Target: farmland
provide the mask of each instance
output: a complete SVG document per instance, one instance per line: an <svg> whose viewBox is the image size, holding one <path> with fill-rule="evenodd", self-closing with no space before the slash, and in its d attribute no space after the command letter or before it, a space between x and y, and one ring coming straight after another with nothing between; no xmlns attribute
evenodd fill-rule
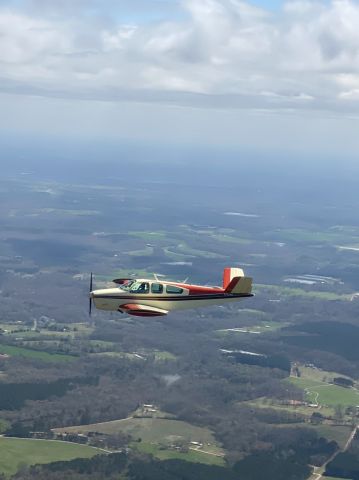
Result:
<svg viewBox="0 0 359 480"><path fill-rule="evenodd" d="M222 456L217 454L207 453L200 450L194 449L190 449L184 452L178 451L171 449L165 449L161 446L152 443L146 442L142 442L140 443L133 444L133 448L135 448L139 451L145 453L151 454L155 457L161 460L176 459L187 461L187 462L202 463L210 465L224 466L225 462Z"/></svg>
<svg viewBox="0 0 359 480"><path fill-rule="evenodd" d="M130 435L134 440L133 446L148 453L152 453L159 458L163 459L172 458L181 458L190 461L199 461L203 463L222 465L224 452L215 440L211 431L207 429L194 426L188 423L168 418L154 418L138 418L132 417L124 419L98 424L68 427L53 430L56 432L81 433L96 432L109 435L121 432ZM173 446L179 444L185 448L185 452L180 451ZM136 442L139 438L141 442Z"/></svg>
<svg viewBox="0 0 359 480"><path fill-rule="evenodd" d="M334 447L328 443L333 439L342 447L347 442L351 425L359 420L357 391L332 384L337 375L358 382L358 304L355 294L359 289L356 251L339 249L336 245L357 246L358 240L357 214L342 191L336 200L337 182L327 198L315 183L315 195L299 195L291 202L284 182L272 178L248 177L241 167L241 176L225 173L225 189L220 178L204 178L210 165L201 170L202 187L195 186L182 167L173 175L172 157L168 157L169 177L161 178L163 171L152 166L147 173L144 162L130 177L125 162L121 162L118 176L89 171L89 163L78 178L72 168L66 181L37 178L38 174L13 176L0 182L0 219L3 227L0 246L2 318L0 351L9 355L1 357L0 372L2 399L0 429L18 437L52 438L51 431L94 432L89 436L70 433L59 438L126 452L128 459L140 458L145 470L167 459L178 459L178 465L195 472L195 464L226 465L227 469L243 462L240 478L259 478L264 471L269 480L278 480L281 472L299 477L314 460L324 461ZM105 286L114 278L149 277L183 280L201 285L221 285L224 266L243 268L254 280L255 296L240 304L176 312L165 317L143 319L94 309L88 318L89 272L94 271L94 288ZM13 471L27 454L31 440L23 441ZM225 353L245 351L252 362ZM277 358L278 362L254 362L256 357ZM304 280L298 289L286 279ZM279 471L271 468L276 459L280 459ZM305 283L309 277L319 279L313 284ZM295 378L295 365L299 365L300 374ZM146 403L157 407L140 410ZM160 462L142 454L152 454ZM92 179L83 181L84 173ZM226 187L233 178L233 188ZM60 458L48 456L43 461Z"/></svg>
<svg viewBox="0 0 359 480"><path fill-rule="evenodd" d="M0 344L0 353L9 355L10 356L18 356L26 358L31 358L41 360L47 362L68 362L74 360L75 358L74 356L58 354L54 354L43 351L33 350L20 347L12 346L8 345Z"/></svg>
<svg viewBox="0 0 359 480"><path fill-rule="evenodd" d="M292 383L305 391L308 399L310 402L333 407L337 405L350 406L355 406L359 405L359 392L355 389L350 389L327 383L323 382L318 382L312 379L298 378L293 378L289 379Z"/></svg>
<svg viewBox="0 0 359 480"><path fill-rule="evenodd" d="M89 458L101 452L97 449L83 445L72 444L63 442L43 440L24 439L12 438L0 438L0 472L10 475L14 473L22 465L32 465L40 463L48 463L61 460L70 460L76 458Z"/></svg>

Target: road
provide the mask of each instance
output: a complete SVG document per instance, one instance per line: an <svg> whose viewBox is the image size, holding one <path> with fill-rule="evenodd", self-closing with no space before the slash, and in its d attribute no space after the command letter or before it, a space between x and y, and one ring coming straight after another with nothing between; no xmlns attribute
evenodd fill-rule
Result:
<svg viewBox="0 0 359 480"><path fill-rule="evenodd" d="M358 424L352 431L343 449L338 449L322 466L318 467L313 466L314 470L309 480L319 480L323 478L323 475L326 469L327 464L329 464L338 454L346 451L349 447L359 427Z"/></svg>

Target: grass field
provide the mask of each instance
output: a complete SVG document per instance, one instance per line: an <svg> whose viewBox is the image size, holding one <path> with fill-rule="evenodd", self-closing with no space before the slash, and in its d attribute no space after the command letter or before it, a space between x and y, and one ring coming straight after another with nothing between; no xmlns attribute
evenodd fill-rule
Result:
<svg viewBox="0 0 359 480"><path fill-rule="evenodd" d="M7 334L11 333L15 333L22 329L27 328L26 326L22 324L4 323L0 323L0 329L4 330Z"/></svg>
<svg viewBox="0 0 359 480"><path fill-rule="evenodd" d="M238 244L239 245L248 245L252 243L250 240L244 238L236 237L231 236L223 234L211 234L210 237L221 242Z"/></svg>
<svg viewBox="0 0 359 480"><path fill-rule="evenodd" d="M325 231L316 231L300 229L282 229L279 231L273 232L279 241L301 243L330 244L335 245L338 243L345 243L358 241L357 232L352 231L351 234L340 231L333 231L333 229Z"/></svg>
<svg viewBox="0 0 359 480"><path fill-rule="evenodd" d="M172 248L176 248L174 247L169 246L163 248L163 253L164 251L165 256L172 260L177 261L187 261L194 257L194 255L185 254L172 251Z"/></svg>
<svg viewBox="0 0 359 480"><path fill-rule="evenodd" d="M291 377L290 382L302 389L306 392L308 401L334 407L335 405L351 406L355 406L359 405L359 392L354 389L346 388L312 379Z"/></svg>
<svg viewBox="0 0 359 480"><path fill-rule="evenodd" d="M136 250L125 252L124 253L131 256L149 256L153 255L154 251L153 247L146 246L144 249Z"/></svg>
<svg viewBox="0 0 359 480"><path fill-rule="evenodd" d="M165 449L161 449L156 445L151 443L145 442L131 444L133 445L131 446L144 453L151 454L157 458L161 460L174 459L178 459L191 462L198 463L202 463L210 465L224 466L225 462L223 457L191 449L186 452L180 452L175 450Z"/></svg>
<svg viewBox="0 0 359 480"><path fill-rule="evenodd" d="M119 358L126 358L130 360L138 361L139 360L143 361L145 358L140 355L132 353L123 352L109 351L102 351L104 352L94 353L90 354L93 356L101 356Z"/></svg>
<svg viewBox="0 0 359 480"><path fill-rule="evenodd" d="M51 354L47 352L34 350L18 347L0 344L0 353L6 354L12 356L20 356L28 358L32 358L37 359L48 362L66 362L74 360L76 357L68 355L58 354Z"/></svg>
<svg viewBox="0 0 359 480"><path fill-rule="evenodd" d="M131 231L127 233L129 234L128 235L136 237L147 241L164 240L167 238L167 232L161 231L156 232L146 231Z"/></svg>
<svg viewBox="0 0 359 480"><path fill-rule="evenodd" d="M339 377L337 376L348 378L350 378L346 376L335 372L325 371L321 369L307 367L303 366L300 366L299 369L301 374L301 378L311 379L316 381L330 383L333 381L334 377Z"/></svg>
<svg viewBox="0 0 359 480"><path fill-rule="evenodd" d="M176 250L175 252L186 255L190 255L195 257L206 258L215 259L226 258L226 256L224 255L208 251L195 249L191 247L187 244L183 242L182 242L176 246L178 247L173 247L172 250L175 248Z"/></svg>
<svg viewBox="0 0 359 480"><path fill-rule="evenodd" d="M297 406L287 405L283 405L279 404L277 400L271 399L266 397L262 397L248 402L242 402L246 404L251 405L257 408L270 409L278 410L283 411L287 411L296 414L304 415L309 419L314 412L318 412L318 408L301 405ZM329 416L333 414L333 408L325 407L321 407L320 412L322 415Z"/></svg>
<svg viewBox="0 0 359 480"><path fill-rule="evenodd" d="M90 447L84 445L72 444L59 441L37 440L29 439L7 438L0 438L0 471L6 475L13 475L21 464L33 465L43 463L49 463L54 461L69 460L76 458L89 458L101 452L100 450Z"/></svg>
<svg viewBox="0 0 359 480"><path fill-rule="evenodd" d="M90 335L95 329L87 324L81 323L72 323L70 324L63 325L63 327L67 327L68 330L64 331L54 331L46 328L42 328L35 330L29 328L29 329L25 331L22 329L27 328L22 325L10 324L0 324L0 328L7 330L7 335L13 338L20 337L27 341L28 340L45 340L58 339L72 337L82 337Z"/></svg>
<svg viewBox="0 0 359 480"><path fill-rule="evenodd" d="M343 448L346 444L350 436L351 432L351 428L346 426L342 426L330 425L323 424L321 425L311 427L317 431L318 435L323 437L330 441L332 440L336 441L340 448Z"/></svg>
<svg viewBox="0 0 359 480"><path fill-rule="evenodd" d="M81 426L67 427L54 430L58 432L71 432L86 433L92 431L108 434L114 434L118 432L123 432L132 436L135 440L139 438L145 443L156 444L170 444L176 440L181 440L188 443L192 441L202 443L204 447L203 449L213 454L222 454L223 452L209 429L198 427L182 421L159 418L129 418L108 422Z"/></svg>
<svg viewBox="0 0 359 480"><path fill-rule="evenodd" d="M167 351L155 351L153 352L156 361L177 360L176 359L177 357L171 353Z"/></svg>
<svg viewBox="0 0 359 480"><path fill-rule="evenodd" d="M215 332L221 336L224 336L229 334L233 335L254 334L264 333L274 331L284 327L289 324L283 323L270 321L266 321L260 324L255 324L251 323L250 325L243 326L235 328L221 329ZM256 320L253 316L253 321L258 320L258 317Z"/></svg>
<svg viewBox="0 0 359 480"><path fill-rule="evenodd" d="M351 428L348 426L324 424L318 425L311 425L308 423L296 424L296 426L306 428L314 429L320 437L323 437L330 441L335 440L342 449L344 447L351 433ZM257 408L268 408L276 410L284 410L303 415L309 419L314 412L319 412L325 416L333 415L333 409L324 407L319 409L317 408L306 406L295 406L280 405L275 403L269 399L261 398L254 401L244 402L245 404L252 405Z"/></svg>

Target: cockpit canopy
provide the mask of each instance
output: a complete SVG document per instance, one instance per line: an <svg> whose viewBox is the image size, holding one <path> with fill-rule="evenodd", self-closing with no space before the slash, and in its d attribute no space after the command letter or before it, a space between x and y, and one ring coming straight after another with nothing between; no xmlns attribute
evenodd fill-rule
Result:
<svg viewBox="0 0 359 480"><path fill-rule="evenodd" d="M121 289L129 292L135 294L164 294L177 295L188 294L188 290L175 285L165 284L155 281L154 282L145 280L130 280L121 285Z"/></svg>

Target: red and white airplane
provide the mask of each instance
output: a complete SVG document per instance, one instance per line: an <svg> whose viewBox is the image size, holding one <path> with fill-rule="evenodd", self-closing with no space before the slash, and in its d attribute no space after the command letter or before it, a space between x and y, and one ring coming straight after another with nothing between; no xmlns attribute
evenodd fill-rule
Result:
<svg viewBox="0 0 359 480"><path fill-rule="evenodd" d="M96 290L92 290L92 273L90 285L90 314L93 301L97 309L111 311L117 311L131 315L150 317L167 315L170 311L203 307L237 301L253 296L252 292L252 278L245 276L243 270L239 268L225 268L223 275L223 287L215 287L192 285L185 283L162 281L156 279L116 279L112 281L120 286L119 287Z"/></svg>

